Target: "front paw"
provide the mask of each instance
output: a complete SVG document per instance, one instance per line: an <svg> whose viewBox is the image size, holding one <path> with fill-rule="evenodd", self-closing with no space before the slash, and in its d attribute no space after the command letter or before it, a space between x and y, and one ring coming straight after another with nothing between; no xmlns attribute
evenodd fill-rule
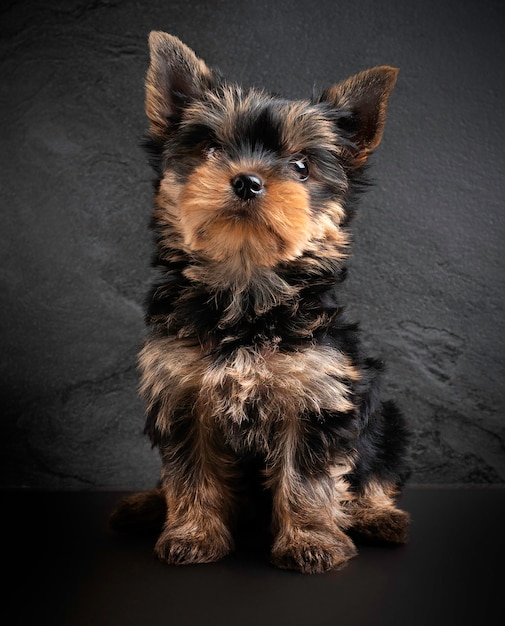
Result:
<svg viewBox="0 0 505 626"><path fill-rule="evenodd" d="M282 569L289 569L311 574L325 572L330 570L342 568L357 552L352 540L340 531L333 535L315 535L307 531L289 536L279 536L273 546L271 556L273 564Z"/></svg>
<svg viewBox="0 0 505 626"><path fill-rule="evenodd" d="M220 560L230 552L232 546L231 541L227 538L218 537L190 536L171 535L170 533L163 533L159 538L155 546L155 553L158 558L165 563L175 565L198 564L214 562Z"/></svg>

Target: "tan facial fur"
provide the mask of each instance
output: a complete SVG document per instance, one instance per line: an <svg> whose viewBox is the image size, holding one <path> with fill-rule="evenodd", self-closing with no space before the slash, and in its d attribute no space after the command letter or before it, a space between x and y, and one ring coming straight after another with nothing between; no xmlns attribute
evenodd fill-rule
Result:
<svg viewBox="0 0 505 626"><path fill-rule="evenodd" d="M301 254L310 235L310 210L308 194L303 185L294 181L276 179L255 163L233 163L223 166L216 157L204 163L193 172L184 186L179 197L180 224L186 247L201 254L211 261L226 262L233 273L255 267L272 267L282 261L287 261ZM265 180L265 188L260 197L245 202L238 199L233 192L231 181L235 176L244 172L255 172Z"/></svg>
<svg viewBox="0 0 505 626"><path fill-rule="evenodd" d="M308 252L316 253L317 257L307 257L302 260L310 272L311 263L318 267L327 259L331 261L345 259L350 235L339 226L344 216L342 207L338 201L329 202L323 211L314 214L309 205L309 191L303 183L277 178L256 163L222 163L217 156L196 168L185 183L181 183L168 171L163 178L156 199L154 217L163 236L159 247L165 247L173 261L177 248L206 261L199 273L200 280L210 283L222 276L225 284L243 284L251 280L259 272L263 273L281 263L295 261ZM233 177L239 173L252 171L259 174L266 183L263 195L249 202L244 202L235 197L231 184ZM209 271L206 280L202 275Z"/></svg>

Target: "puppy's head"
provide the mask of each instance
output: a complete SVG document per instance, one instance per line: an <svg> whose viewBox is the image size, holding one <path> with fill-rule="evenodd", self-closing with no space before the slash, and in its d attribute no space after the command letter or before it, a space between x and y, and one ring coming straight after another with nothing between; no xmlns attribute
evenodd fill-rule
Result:
<svg viewBox="0 0 505 626"><path fill-rule="evenodd" d="M223 80L177 38L161 32L152 32L149 39L151 59L146 82L146 111L150 121L149 140L159 174L155 214L162 249L169 255L178 251L212 265L218 265L232 276L248 274L259 268L271 268L304 257L330 256L335 258L344 256L347 239L344 225L347 218L346 201L351 181L381 140L388 100L396 80L397 70L389 67L372 68L332 87L311 101L288 101L254 89L244 90Z"/></svg>

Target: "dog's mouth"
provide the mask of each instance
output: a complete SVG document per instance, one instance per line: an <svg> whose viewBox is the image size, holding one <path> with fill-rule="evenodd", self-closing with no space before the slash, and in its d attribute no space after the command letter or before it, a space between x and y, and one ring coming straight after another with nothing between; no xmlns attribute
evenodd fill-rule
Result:
<svg viewBox="0 0 505 626"><path fill-rule="evenodd" d="M247 222L251 223L260 223L261 207L258 199L250 200L245 200L233 199L218 212L219 217L233 221Z"/></svg>

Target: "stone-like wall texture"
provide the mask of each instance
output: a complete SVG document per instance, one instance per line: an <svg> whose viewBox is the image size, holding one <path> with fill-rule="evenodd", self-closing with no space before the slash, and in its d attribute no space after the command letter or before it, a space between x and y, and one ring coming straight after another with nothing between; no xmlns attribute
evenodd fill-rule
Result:
<svg viewBox="0 0 505 626"><path fill-rule="evenodd" d="M143 109L143 81L148 62L147 35L153 28L175 33L230 79L300 98L364 68L386 63L402 69L391 102L384 140L373 159L372 178L376 182L362 202L346 291L349 312L361 321L367 346L387 360L386 390L408 414L412 429L413 483L496 483L505 481L504 426L505 235L504 178L505 113L504 4L498 1L465 0L412 2L269 0L47 1L4 2L0 8L1 206L0 251L0 382L2 399L0 484L57 488L143 487L156 483L159 461L143 434L143 406L137 398L136 353L143 337L143 303L150 281L151 238L148 228L152 197L151 174L140 144L146 124Z"/></svg>

